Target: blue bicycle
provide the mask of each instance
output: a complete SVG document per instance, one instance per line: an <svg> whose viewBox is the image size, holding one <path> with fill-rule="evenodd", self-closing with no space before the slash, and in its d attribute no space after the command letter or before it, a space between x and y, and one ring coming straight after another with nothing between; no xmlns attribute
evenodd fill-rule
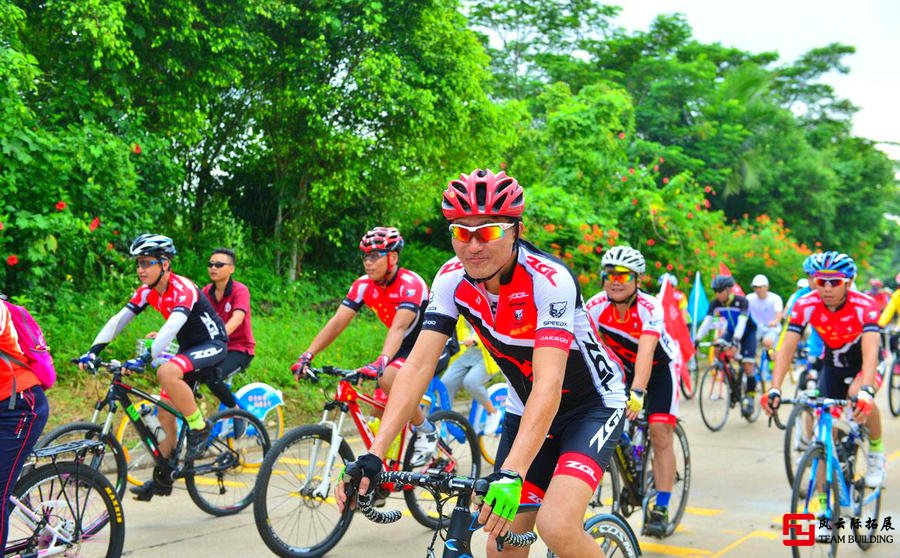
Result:
<svg viewBox="0 0 900 558"><path fill-rule="evenodd" d="M817 530L817 545L792 547L793 557L822 555L822 544L828 544L827 556L835 556L840 537L838 529L845 525L851 528L857 545L864 551L871 546L878 527L882 487L866 487L865 472L868 442L866 426L857 425L852 419L834 418L850 412L845 408L851 401L803 395L793 400L787 399L782 402L806 406L815 411L816 425L816 436L797 467L792 488L790 513L809 514L820 526ZM796 539L805 534L792 529L790 539ZM779 427L783 428L776 414L771 415ZM850 511L846 516L842 516L842 507Z"/></svg>

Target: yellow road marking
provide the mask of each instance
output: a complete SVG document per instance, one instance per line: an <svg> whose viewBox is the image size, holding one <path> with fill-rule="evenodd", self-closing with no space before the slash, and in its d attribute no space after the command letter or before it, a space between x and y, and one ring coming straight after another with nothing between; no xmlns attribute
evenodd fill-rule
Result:
<svg viewBox="0 0 900 558"><path fill-rule="evenodd" d="M900 458L900 450L896 451L894 451L887 459L888 462L892 462L899 458Z"/></svg>
<svg viewBox="0 0 900 558"><path fill-rule="evenodd" d="M709 556L713 552L709 550L662 544L640 540L639 544L643 553L651 552L663 554L671 556Z"/></svg>
<svg viewBox="0 0 900 558"><path fill-rule="evenodd" d="M194 482L199 485L210 486L214 486L219 484L219 481L215 479L209 479L201 477L194 477ZM248 483L231 481L223 480L222 484L229 487L246 487L253 483Z"/></svg>
<svg viewBox="0 0 900 558"><path fill-rule="evenodd" d="M771 540L781 539L781 535L774 532L757 530L751 532L712 555L711 558L718 558L724 555L724 554L733 550L748 540L754 538L763 538Z"/></svg>
<svg viewBox="0 0 900 558"><path fill-rule="evenodd" d="M723 509L705 508L687 506L685 509L686 512L690 514L704 516L712 516L721 514L724 510Z"/></svg>

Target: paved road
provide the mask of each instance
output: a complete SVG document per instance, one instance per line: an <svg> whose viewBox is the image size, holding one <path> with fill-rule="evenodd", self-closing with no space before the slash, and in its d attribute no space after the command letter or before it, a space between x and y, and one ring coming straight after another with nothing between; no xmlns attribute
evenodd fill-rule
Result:
<svg viewBox="0 0 900 558"><path fill-rule="evenodd" d="M712 558L725 557L790 556L789 550L781 543L781 515L787 511L790 495L782 464L782 432L767 428L764 419L750 425L737 416L731 416L725 428L717 433L708 432L701 420L697 403L682 402L681 413L689 439L692 454L693 478L687 512L678 531L663 541L645 538L639 540L645 557L691 556ZM250 509L231 518L212 518L193 506L182 485L170 498L156 498L152 503L125 502L127 532L124 555L141 558L213 556L217 558L239 558L271 555L257 534ZM384 557L399 558L423 556L431 534L407 515L399 523L390 526L374 525L357 516L346 536L329 556L337 558L366 557ZM900 421L889 415L885 417L885 435L889 464L887 487L900 487ZM841 545L840 556L900 557L900 536L895 535L895 542L878 544L864 554L855 546ZM883 496L882 517L893 516L893 524L900 530L900 498L897 491L889 488ZM545 547L539 541L531 556L543 556ZM632 518L632 526L639 532L639 520L636 513ZM884 394L879 393L882 409L887 409ZM396 508L403 508L402 498L397 499ZM476 548L483 548L483 543L476 543Z"/></svg>

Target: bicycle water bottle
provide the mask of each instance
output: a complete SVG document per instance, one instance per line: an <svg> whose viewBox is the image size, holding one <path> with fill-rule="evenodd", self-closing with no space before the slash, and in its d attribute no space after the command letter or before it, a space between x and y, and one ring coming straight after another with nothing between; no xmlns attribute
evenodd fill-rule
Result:
<svg viewBox="0 0 900 558"><path fill-rule="evenodd" d="M637 471L641 470L644 451L643 442L643 429L638 428L633 438L632 443L633 450L632 451Z"/></svg>
<svg viewBox="0 0 900 558"><path fill-rule="evenodd" d="M621 434L620 439L620 443L623 447L627 447L631 445L631 439L628 433L630 422L626 417L624 424Z"/></svg>
<svg viewBox="0 0 900 558"><path fill-rule="evenodd" d="M384 458L396 461L399 460L400 447L401 443L401 437L399 434L391 443ZM380 426L380 418L376 417L372 417L367 423L374 436L376 435Z"/></svg>

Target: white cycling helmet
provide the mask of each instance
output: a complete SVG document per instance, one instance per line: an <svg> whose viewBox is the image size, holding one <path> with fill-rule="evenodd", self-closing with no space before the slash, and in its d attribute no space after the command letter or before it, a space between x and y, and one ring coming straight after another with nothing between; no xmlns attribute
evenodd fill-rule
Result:
<svg viewBox="0 0 900 558"><path fill-rule="evenodd" d="M636 273L641 274L645 272L646 268L645 260L642 254L637 250L628 246L614 246L604 253L601 262L602 267L611 266L617 266L626 268Z"/></svg>
<svg viewBox="0 0 900 558"><path fill-rule="evenodd" d="M168 258L175 256L177 252L172 239L166 236L157 234L140 234L132 243L129 250L132 257L147 256L162 256Z"/></svg>

